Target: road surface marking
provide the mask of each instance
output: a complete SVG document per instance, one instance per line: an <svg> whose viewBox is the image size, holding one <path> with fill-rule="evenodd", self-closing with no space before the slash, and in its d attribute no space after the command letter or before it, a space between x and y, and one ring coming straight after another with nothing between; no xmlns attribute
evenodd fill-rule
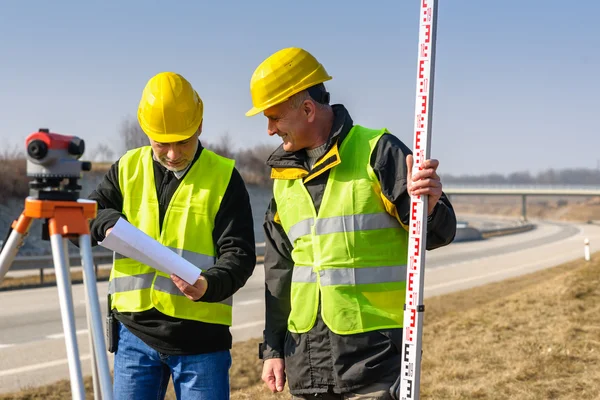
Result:
<svg viewBox="0 0 600 400"><path fill-rule="evenodd" d="M68 364L68 359L65 358L48 362L31 365L0 371L0 377L25 373L37 370L42 369L59 366L59 365ZM92 358L90 354L85 354L80 357L81 362Z"/></svg>
<svg viewBox="0 0 600 400"><path fill-rule="evenodd" d="M49 339L57 339L64 338L64 333L57 333L59 334L55 334L47 335L46 338ZM86 334L88 333L88 329L83 329L81 330L77 330L76 333L77 335Z"/></svg>
<svg viewBox="0 0 600 400"><path fill-rule="evenodd" d="M263 303L263 300L261 299L253 299L255 300L251 300L236 302L234 299L234 306L244 306L256 304Z"/></svg>
<svg viewBox="0 0 600 400"><path fill-rule="evenodd" d="M234 326L230 329L234 330L243 329L257 326L262 325L264 325L265 321L263 320L259 321L253 322L237 325Z"/></svg>
<svg viewBox="0 0 600 400"><path fill-rule="evenodd" d="M433 290L478 280L493 276L499 275L510 272L521 270L528 268L532 266L538 266L543 263L550 262L555 262L555 260L562 257L555 257L546 259L542 260L538 260L527 264L519 264L518 266L506 269L499 270L489 273L482 275L475 276L471 277L447 282L434 285L429 285L424 288L427 290ZM463 263L457 263L458 265Z"/></svg>

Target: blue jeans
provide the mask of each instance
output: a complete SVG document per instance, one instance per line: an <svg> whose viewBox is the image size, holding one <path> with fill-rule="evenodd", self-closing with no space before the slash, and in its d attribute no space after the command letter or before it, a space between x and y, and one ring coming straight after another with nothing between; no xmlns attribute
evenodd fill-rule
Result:
<svg viewBox="0 0 600 400"><path fill-rule="evenodd" d="M132 400L136 399L145 400L155 399L160 400L164 399L171 375L177 399L194 400L229 400L230 396L229 377L229 369L231 365L231 356L229 351L225 351L196 355L178 356L166 355L158 352L147 345L140 339L129 331L123 324L119 323L119 338L117 351L114 357L114 386L113 391L115 400Z"/></svg>

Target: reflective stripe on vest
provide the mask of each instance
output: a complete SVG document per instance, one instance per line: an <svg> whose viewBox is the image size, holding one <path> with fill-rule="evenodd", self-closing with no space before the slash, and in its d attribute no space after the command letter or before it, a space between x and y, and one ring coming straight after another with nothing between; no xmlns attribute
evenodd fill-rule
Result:
<svg viewBox="0 0 600 400"><path fill-rule="evenodd" d="M403 327L403 305L405 296L408 235L397 220L388 214L381 198L381 186L370 164L372 151L385 130L377 131L355 126L344 140L339 151L341 163L331 169L318 214L315 209L311 197L301 179L289 180L277 179L274 183L274 195L281 224L293 246L292 255L294 262L291 289L291 311L288 320L288 330L298 333L308 332L314 324L320 301L322 318L329 329L338 334L351 334L381 329Z"/></svg>
<svg viewBox="0 0 600 400"><path fill-rule="evenodd" d="M346 285L389 283L401 281L406 278L406 265L379 267L359 268L340 268L319 270L320 286ZM292 278L292 282L301 283L317 283L317 275L314 271L313 267L295 265L293 271Z"/></svg>
<svg viewBox="0 0 600 400"><path fill-rule="evenodd" d="M174 283L171 279L160 275L156 276L156 281L154 281L156 273L147 273L145 274L119 277L112 279L109 283L109 294L138 290L154 288L156 290L177 296L185 296ZM231 306L233 305L233 297L229 297L219 303Z"/></svg>
<svg viewBox="0 0 600 400"><path fill-rule="evenodd" d="M234 162L203 148L199 158L191 167L173 195L166 210L161 231L159 227L159 208L155 182L151 148L147 146L130 151L119 160L119 182L123 198L123 213L130 223L204 271L214 266L216 259L216 249L212 237L214 220L233 171ZM112 306L121 312L139 312L154 308L169 316L211 323L231 325L232 315L232 297L219 303L194 302L188 299L174 284L168 275L138 261L115 254L109 285Z"/></svg>
<svg viewBox="0 0 600 400"><path fill-rule="evenodd" d="M302 236L311 234L311 230L314 225L316 235L340 232L362 231L397 227L398 221L386 212L382 213L342 216L319 219L315 222L313 217L299 222L291 227L288 236L289 240L293 244L295 240Z"/></svg>

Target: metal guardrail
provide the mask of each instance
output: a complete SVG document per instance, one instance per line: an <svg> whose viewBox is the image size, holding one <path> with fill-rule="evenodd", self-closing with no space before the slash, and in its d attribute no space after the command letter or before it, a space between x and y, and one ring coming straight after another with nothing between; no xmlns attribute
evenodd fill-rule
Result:
<svg viewBox="0 0 600 400"><path fill-rule="evenodd" d="M526 232L535 229L535 224L525 224L518 226L514 226L489 230L485 230L481 231L482 238L486 239L491 237L507 235Z"/></svg>
<svg viewBox="0 0 600 400"><path fill-rule="evenodd" d="M34 269L44 269L53 267L53 258L51 254L49 255L25 256L19 256L14 259L9 271L27 270ZM101 264L111 263L113 258L113 253L109 251L98 251L93 253L94 264L98 265ZM69 254L69 262L71 267L76 267L81 266L81 258L79 254Z"/></svg>

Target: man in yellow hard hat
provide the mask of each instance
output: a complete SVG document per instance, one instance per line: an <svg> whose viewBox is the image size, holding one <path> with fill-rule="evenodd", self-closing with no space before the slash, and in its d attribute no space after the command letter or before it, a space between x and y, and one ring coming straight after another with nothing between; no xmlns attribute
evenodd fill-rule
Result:
<svg viewBox="0 0 600 400"><path fill-rule="evenodd" d="M228 399L232 316L232 296L251 277L256 261L253 222L248 192L234 162L204 148L199 140L203 119L203 102L189 82L179 74L164 71L151 78L144 89L138 111L139 124L148 137L151 145L127 151L112 167L90 197L98 202L98 215L91 225L91 233L94 241L102 241L119 219L123 218L204 271L193 286L176 276L169 276L142 263L116 254L109 282L109 311L110 324L109 346L114 353L114 399L163 399L171 376L178 399Z"/></svg>
<svg viewBox="0 0 600 400"><path fill-rule="evenodd" d="M282 391L286 380L295 399L389 399L395 396L392 387L400 376L403 312L405 297L410 195L428 195L427 249L431 250L449 244L455 236L456 219L452 206L445 195L437 171L439 160L426 160L422 171L411 176L412 158L411 149L385 129L371 129L355 124L343 104L331 105L324 83L332 78L323 67L309 52L299 48L287 48L274 53L259 65L252 76L250 88L253 105L247 116L262 112L268 120L268 135L278 135L284 143L269 157L267 163L272 169L273 193L264 224L266 236L265 265L266 295L266 320L261 355L264 360L262 378L272 391Z"/></svg>

